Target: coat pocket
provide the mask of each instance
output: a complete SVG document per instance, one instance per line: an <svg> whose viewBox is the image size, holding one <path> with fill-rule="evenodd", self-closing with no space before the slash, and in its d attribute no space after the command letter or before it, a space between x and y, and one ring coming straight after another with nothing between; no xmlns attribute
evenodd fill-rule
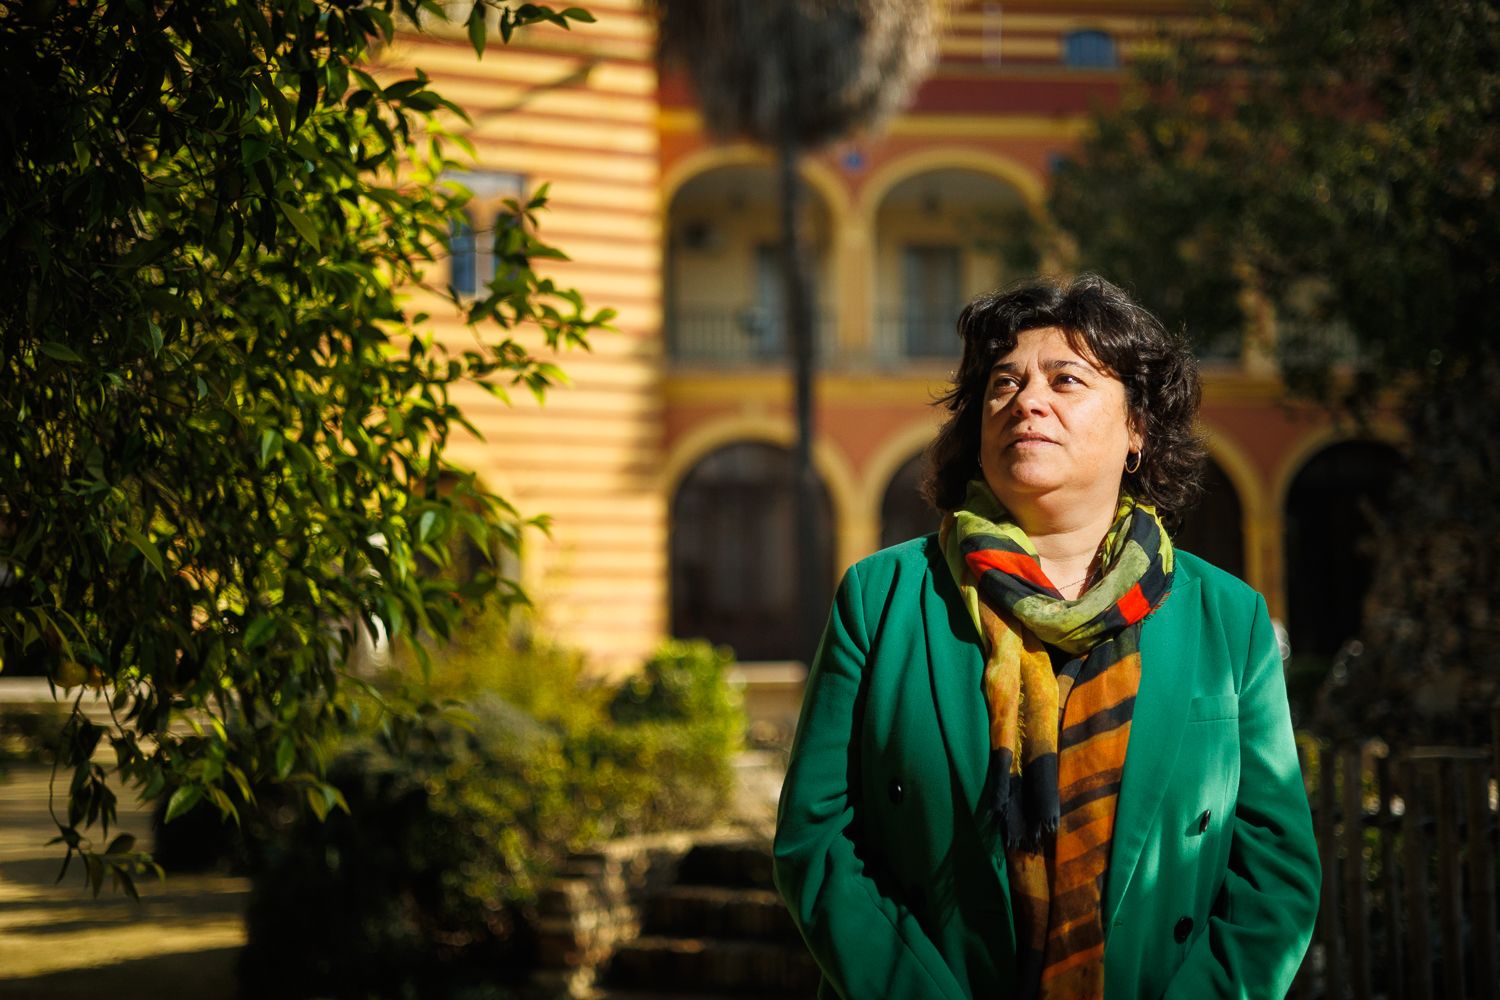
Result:
<svg viewBox="0 0 1500 1000"><path fill-rule="evenodd" d="M1187 723L1225 719L1234 719L1238 718L1239 696L1234 694L1195 697L1189 704L1186 716Z"/></svg>

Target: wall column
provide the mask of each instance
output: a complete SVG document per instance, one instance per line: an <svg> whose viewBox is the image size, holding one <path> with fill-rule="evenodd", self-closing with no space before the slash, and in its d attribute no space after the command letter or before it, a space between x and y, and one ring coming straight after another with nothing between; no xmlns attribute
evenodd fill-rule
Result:
<svg viewBox="0 0 1500 1000"><path fill-rule="evenodd" d="M872 335L874 308L871 280L873 273L873 235L865 226L862 218L850 217L843 220L835 236L833 301L837 302L838 316L837 348L844 359L865 361L869 359L874 339Z"/></svg>

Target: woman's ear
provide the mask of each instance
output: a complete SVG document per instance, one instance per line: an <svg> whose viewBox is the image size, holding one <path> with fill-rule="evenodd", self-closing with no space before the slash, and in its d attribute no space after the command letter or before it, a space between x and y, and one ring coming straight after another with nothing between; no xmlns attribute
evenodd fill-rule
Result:
<svg viewBox="0 0 1500 1000"><path fill-rule="evenodd" d="M1129 452L1138 454L1143 452L1145 445L1144 419L1135 414L1131 413L1128 422L1128 432Z"/></svg>

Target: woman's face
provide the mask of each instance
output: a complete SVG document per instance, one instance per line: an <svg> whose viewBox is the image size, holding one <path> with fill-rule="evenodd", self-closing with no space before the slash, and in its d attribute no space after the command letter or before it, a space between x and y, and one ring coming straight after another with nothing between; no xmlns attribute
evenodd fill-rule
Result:
<svg viewBox="0 0 1500 1000"><path fill-rule="evenodd" d="M1013 514L1020 515L1039 500L1055 509L1076 503L1084 516L1107 506L1112 514L1128 453L1139 450L1141 441L1130 420L1123 383L1072 348L1061 328L1047 327L1019 333L1014 349L999 358L990 373L982 410L980 453L984 477L997 497Z"/></svg>

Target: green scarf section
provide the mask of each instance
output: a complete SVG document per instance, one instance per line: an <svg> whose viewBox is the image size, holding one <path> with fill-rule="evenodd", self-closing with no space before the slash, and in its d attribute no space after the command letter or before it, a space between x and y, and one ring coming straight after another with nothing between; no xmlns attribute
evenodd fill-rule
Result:
<svg viewBox="0 0 1500 1000"><path fill-rule="evenodd" d="M1091 649L1107 631L1104 614L1146 574L1153 560L1160 558L1161 571L1170 577L1174 568L1174 551L1154 508L1123 494L1114 519L1102 542L1099 562L1105 573L1074 601L1043 594L1020 597L1009 608L1040 640L1074 655ZM969 614L980 636L987 634L979 613L980 592L964 558L963 540L983 537L1006 540L1040 564L1034 545L982 479L975 479L968 485L963 508L952 513L952 530L944 520L943 540L945 558L955 581L959 584ZM1159 551L1149 553L1131 538L1134 511L1149 516L1156 526L1160 542Z"/></svg>

